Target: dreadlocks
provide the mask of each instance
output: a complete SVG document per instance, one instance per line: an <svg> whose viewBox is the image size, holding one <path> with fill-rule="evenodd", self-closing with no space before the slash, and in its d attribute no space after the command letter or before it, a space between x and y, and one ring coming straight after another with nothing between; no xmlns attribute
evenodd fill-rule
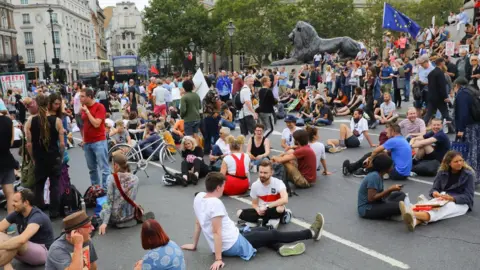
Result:
<svg viewBox="0 0 480 270"><path fill-rule="evenodd" d="M39 111L38 115L40 120L40 140L45 148L46 149L48 149L49 145L50 137L50 124L47 118L48 106L48 97L47 97L43 95L38 95L36 98L36 102L38 106Z"/></svg>

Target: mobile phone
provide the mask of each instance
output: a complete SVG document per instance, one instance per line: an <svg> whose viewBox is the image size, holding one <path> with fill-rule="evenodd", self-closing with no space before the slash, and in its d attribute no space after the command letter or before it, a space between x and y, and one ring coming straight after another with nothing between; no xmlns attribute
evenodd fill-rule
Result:
<svg viewBox="0 0 480 270"><path fill-rule="evenodd" d="M406 184L399 184L400 187L403 188L403 186Z"/></svg>

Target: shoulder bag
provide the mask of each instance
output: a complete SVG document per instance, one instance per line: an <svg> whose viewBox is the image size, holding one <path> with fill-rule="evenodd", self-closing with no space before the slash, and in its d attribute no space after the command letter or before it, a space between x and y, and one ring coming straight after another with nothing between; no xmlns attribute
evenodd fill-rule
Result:
<svg viewBox="0 0 480 270"><path fill-rule="evenodd" d="M144 220L144 210L142 206L137 204L130 198L126 195L120 183L120 181L117 173L114 173L113 175L116 186L120 193L123 199L129 203L130 205L134 207L134 217L138 222L142 223Z"/></svg>

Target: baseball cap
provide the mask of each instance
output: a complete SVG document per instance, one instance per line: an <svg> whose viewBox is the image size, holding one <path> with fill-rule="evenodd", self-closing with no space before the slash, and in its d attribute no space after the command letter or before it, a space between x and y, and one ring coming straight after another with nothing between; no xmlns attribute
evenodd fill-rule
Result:
<svg viewBox="0 0 480 270"><path fill-rule="evenodd" d="M420 56L417 60L417 64L422 64L429 61L429 57L427 55L424 55Z"/></svg>
<svg viewBox="0 0 480 270"><path fill-rule="evenodd" d="M296 120L297 120L295 116L291 115L287 115L284 120L286 122L296 122Z"/></svg>

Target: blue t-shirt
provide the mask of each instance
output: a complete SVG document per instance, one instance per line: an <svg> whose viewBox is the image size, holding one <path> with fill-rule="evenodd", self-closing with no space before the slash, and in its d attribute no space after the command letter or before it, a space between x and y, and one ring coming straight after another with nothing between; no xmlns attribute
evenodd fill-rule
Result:
<svg viewBox="0 0 480 270"><path fill-rule="evenodd" d="M377 190L377 193L383 192L384 187L382 178L378 172L370 172L363 180L359 187L358 196L358 212L361 217L365 216L366 211L371 209L371 205L368 201L368 189L373 189Z"/></svg>
<svg viewBox="0 0 480 270"><path fill-rule="evenodd" d="M385 149L391 152L391 156L393 160L395 169L400 175L405 176L409 176L412 168L412 156L411 147L404 137L400 135L393 137L388 139L383 145Z"/></svg>
<svg viewBox="0 0 480 270"><path fill-rule="evenodd" d="M284 73L280 73L280 76L282 76L286 78L282 80L280 78L279 80L279 86L287 86L288 82L288 80L289 76L287 72L282 72Z"/></svg>
<svg viewBox="0 0 480 270"><path fill-rule="evenodd" d="M186 266L183 251L174 241L170 240L167 245L156 248L157 249L150 250L144 255L143 259L142 270L185 270Z"/></svg>
<svg viewBox="0 0 480 270"><path fill-rule="evenodd" d="M450 140L443 130L441 130L435 134L432 130L424 135L424 139L427 139L432 137L436 139L438 141L433 144L434 148L434 152L433 152L436 158L439 162L442 162L443 158L445 155L450 149Z"/></svg>
<svg viewBox="0 0 480 270"><path fill-rule="evenodd" d="M253 256L255 256L257 250L250 244L242 234L239 234L239 236L237 240L233 246L229 249L221 253L225 256L232 257L239 257L246 261L250 260Z"/></svg>
<svg viewBox="0 0 480 270"><path fill-rule="evenodd" d="M381 72L381 77L388 77L392 74L394 73L392 67L390 66L386 67L383 67L382 71ZM392 79L382 79L382 84L390 84L392 81Z"/></svg>
<svg viewBox="0 0 480 270"><path fill-rule="evenodd" d="M404 70L405 70L409 69L410 71L409 72L405 72L405 78L406 80L410 80L410 79L412 72L412 68L413 68L412 64L408 63L405 66L404 64L404 68L403 66Z"/></svg>

